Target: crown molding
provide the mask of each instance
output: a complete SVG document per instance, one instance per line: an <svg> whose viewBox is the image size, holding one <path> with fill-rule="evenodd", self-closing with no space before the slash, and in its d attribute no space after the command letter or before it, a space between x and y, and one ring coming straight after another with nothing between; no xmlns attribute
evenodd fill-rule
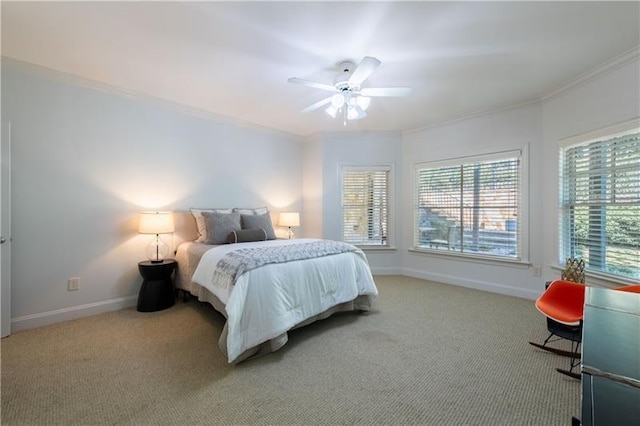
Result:
<svg viewBox="0 0 640 426"><path fill-rule="evenodd" d="M560 96L570 90L602 77L624 66L636 61L640 60L640 45L639 45L606 62L579 75L566 84L543 95L539 98L503 107L484 110L462 116L449 119L418 128L402 131L403 135L414 133L475 118L522 107L533 104L547 101L556 97Z"/></svg>
<svg viewBox="0 0 640 426"><path fill-rule="evenodd" d="M604 63L581 74L562 86L547 93L540 97L540 101L547 101L559 96L574 88L578 87L600 78L624 66L636 61L640 60L640 45L625 52L611 60Z"/></svg>
<svg viewBox="0 0 640 426"><path fill-rule="evenodd" d="M1 67L21 72L28 73L47 80L78 87L82 87L125 98L157 105L183 114L201 118L221 124L229 124L245 128L249 128L263 132L280 134L296 140L301 139L299 135L222 115L211 111L185 105L178 102L153 96L149 94L90 79L73 74L24 61L7 56L0 56Z"/></svg>
<svg viewBox="0 0 640 426"><path fill-rule="evenodd" d="M478 111L461 116L443 120L419 128L406 130L400 132L404 135L406 135L452 124L459 122L490 115L511 110L515 110L524 107L540 103L539 98L530 100L511 105Z"/></svg>

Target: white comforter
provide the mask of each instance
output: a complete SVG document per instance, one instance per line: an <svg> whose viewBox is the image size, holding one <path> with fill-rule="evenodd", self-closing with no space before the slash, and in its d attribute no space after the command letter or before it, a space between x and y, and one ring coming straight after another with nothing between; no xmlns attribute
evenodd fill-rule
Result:
<svg viewBox="0 0 640 426"><path fill-rule="evenodd" d="M205 253L194 273L192 281L206 288L215 295L225 304L228 331L227 350L229 362L233 362L245 351L280 335L305 320L321 313L338 304L351 301L360 295L368 295L372 304L378 293L365 256L362 251L351 252L298 261L265 265L238 276L234 286L225 285L221 286L213 280L216 264L225 254L241 248L305 243L313 239L296 239L292 240L278 240L216 246Z"/></svg>

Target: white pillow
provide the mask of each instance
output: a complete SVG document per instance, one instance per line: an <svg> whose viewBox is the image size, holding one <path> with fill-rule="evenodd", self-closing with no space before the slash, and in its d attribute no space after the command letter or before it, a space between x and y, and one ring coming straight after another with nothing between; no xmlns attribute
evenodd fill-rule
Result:
<svg viewBox="0 0 640 426"><path fill-rule="evenodd" d="M194 242L198 242L201 243L205 241L207 233L206 230L206 220L204 216L202 216L202 212L208 212L227 213L232 213L233 209L231 208L224 209L202 208L191 208L190 210L196 221L198 236Z"/></svg>
<svg viewBox="0 0 640 426"><path fill-rule="evenodd" d="M268 213L268 208L266 207L261 207L259 208L234 208L233 211L241 214L248 215L258 215Z"/></svg>

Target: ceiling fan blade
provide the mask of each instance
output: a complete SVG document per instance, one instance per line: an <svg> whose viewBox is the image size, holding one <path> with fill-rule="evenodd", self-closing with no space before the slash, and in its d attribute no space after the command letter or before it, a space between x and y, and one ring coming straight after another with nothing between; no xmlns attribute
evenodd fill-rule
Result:
<svg viewBox="0 0 640 426"><path fill-rule="evenodd" d="M412 91L412 89L408 87L395 87L393 88L365 88L360 90L360 94L363 96L372 97L406 97L410 95Z"/></svg>
<svg viewBox="0 0 640 426"><path fill-rule="evenodd" d="M354 71L348 81L350 86L360 86L372 73L381 63L376 57L365 57Z"/></svg>
<svg viewBox="0 0 640 426"><path fill-rule="evenodd" d="M288 79L289 83L305 85L308 86L325 90L332 91L336 91L335 87L334 86L322 83L306 80L298 78L293 77Z"/></svg>
<svg viewBox="0 0 640 426"><path fill-rule="evenodd" d="M331 96L330 96L315 103L303 109L302 112L306 113L320 108L325 105L331 102L332 98Z"/></svg>

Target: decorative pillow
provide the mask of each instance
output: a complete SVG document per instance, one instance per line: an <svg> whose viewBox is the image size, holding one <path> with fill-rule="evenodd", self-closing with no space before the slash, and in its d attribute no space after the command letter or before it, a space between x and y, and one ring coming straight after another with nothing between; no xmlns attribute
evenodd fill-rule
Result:
<svg viewBox="0 0 640 426"><path fill-rule="evenodd" d="M259 208L234 208L233 211L241 214L248 215L258 215L268 213L268 208L266 207L261 207Z"/></svg>
<svg viewBox="0 0 640 426"><path fill-rule="evenodd" d="M197 228L198 234L198 238L193 242L197 242L201 243L205 241L206 237L206 219L202 216L202 212L232 213L233 210L231 208L225 209L205 209L191 208L190 210L196 221Z"/></svg>
<svg viewBox="0 0 640 426"><path fill-rule="evenodd" d="M242 229L263 229L266 233L268 240L275 240L276 238L275 233L271 219L269 213L254 215L248 215L242 214L241 219Z"/></svg>
<svg viewBox="0 0 640 426"><path fill-rule="evenodd" d="M228 235L232 231L236 231L241 230L240 214L236 212L227 213L209 212L202 212L202 216L205 216L206 232L205 244L226 244Z"/></svg>
<svg viewBox="0 0 640 426"><path fill-rule="evenodd" d="M248 229L236 231L235 230L230 232L227 238L227 242L231 244L236 243L248 242L261 241L266 241L267 237L266 231L261 228L259 229Z"/></svg>

